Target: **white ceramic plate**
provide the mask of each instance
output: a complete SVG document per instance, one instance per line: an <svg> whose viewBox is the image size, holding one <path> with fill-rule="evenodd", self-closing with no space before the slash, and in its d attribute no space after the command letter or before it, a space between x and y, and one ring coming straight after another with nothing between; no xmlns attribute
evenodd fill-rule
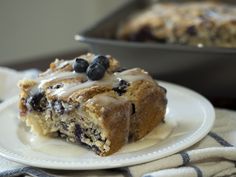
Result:
<svg viewBox="0 0 236 177"><path fill-rule="evenodd" d="M119 167L137 164L146 162L161 158L173 154L190 146L202 139L210 130L213 125L215 116L214 110L211 104L202 96L186 88L165 82L160 82L160 85L164 86L167 90L168 106L166 116L166 123L155 129L152 133L142 140L125 147L118 152L108 157L100 157L85 148L72 144L67 143L60 139L56 139L40 138L33 135L29 131L17 118L18 111L17 108L17 98L11 99L3 103L0 107L0 155L11 160L33 166L56 169L101 169Z"/></svg>

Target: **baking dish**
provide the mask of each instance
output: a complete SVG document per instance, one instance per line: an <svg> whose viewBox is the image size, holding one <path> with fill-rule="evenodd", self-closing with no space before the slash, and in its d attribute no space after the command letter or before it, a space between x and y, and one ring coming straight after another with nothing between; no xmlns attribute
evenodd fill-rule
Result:
<svg viewBox="0 0 236 177"><path fill-rule="evenodd" d="M183 45L171 44L149 43L131 42L121 41L113 39L113 35L121 21L131 14L149 5L150 1L145 1L139 0L137 1L130 1L120 8L86 30L75 35L75 40L88 44L89 44L93 52L101 54L110 54L119 59L122 65L128 67L142 67L152 74L156 78L173 82L187 86L198 91L207 96L232 96L236 97L236 93L232 90L236 90L236 48L206 47L202 47ZM228 0L223 2L235 4L233 0Z"/></svg>

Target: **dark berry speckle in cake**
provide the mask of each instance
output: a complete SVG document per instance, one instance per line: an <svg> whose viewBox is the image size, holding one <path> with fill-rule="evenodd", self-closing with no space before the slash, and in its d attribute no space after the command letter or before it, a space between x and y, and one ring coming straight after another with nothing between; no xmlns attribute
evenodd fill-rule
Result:
<svg viewBox="0 0 236 177"><path fill-rule="evenodd" d="M46 99L44 93L40 92L38 93L37 93L27 98L26 102L26 106L28 110L32 111L32 110L40 112L42 112L46 109L47 105L48 104Z"/></svg>
<svg viewBox="0 0 236 177"><path fill-rule="evenodd" d="M58 83L58 84L51 86L47 87L50 89L58 89L62 87L63 87L64 84L62 83Z"/></svg>
<svg viewBox="0 0 236 177"><path fill-rule="evenodd" d="M80 125L78 124L76 124L75 127L75 136L78 142L81 142L82 133L82 129Z"/></svg>
<svg viewBox="0 0 236 177"><path fill-rule="evenodd" d="M94 152L95 150L95 153L100 154L100 152L101 152L97 146L93 145L91 146L93 147L91 147Z"/></svg>
<svg viewBox="0 0 236 177"><path fill-rule="evenodd" d="M134 103L130 104L132 105L132 115L135 114L136 110L135 105Z"/></svg>
<svg viewBox="0 0 236 177"><path fill-rule="evenodd" d="M154 37L151 32L152 31L150 27L148 26L144 26L135 33L129 36L128 35L129 40L134 41L141 41L139 42L145 41L149 39L153 39Z"/></svg>
<svg viewBox="0 0 236 177"><path fill-rule="evenodd" d="M60 125L61 126L63 130L68 130L68 126L65 122L61 122Z"/></svg>
<svg viewBox="0 0 236 177"><path fill-rule="evenodd" d="M125 93L127 89L127 88L130 84L126 81L122 79L120 79L118 85L114 86L113 89L116 93L117 92L120 97L123 93Z"/></svg>
<svg viewBox="0 0 236 177"><path fill-rule="evenodd" d="M191 36L196 36L197 34L197 30L195 26L193 25L189 26L186 30L186 33L190 35Z"/></svg>

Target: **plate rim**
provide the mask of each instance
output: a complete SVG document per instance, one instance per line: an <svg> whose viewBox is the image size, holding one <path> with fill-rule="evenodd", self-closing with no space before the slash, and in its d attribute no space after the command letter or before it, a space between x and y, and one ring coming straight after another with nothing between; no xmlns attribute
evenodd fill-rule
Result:
<svg viewBox="0 0 236 177"><path fill-rule="evenodd" d="M215 118L215 111L211 103L204 97L198 93L186 87L171 83L163 81L157 81L161 85L165 85L179 89L183 90L192 96L196 97L203 103L208 106L207 114L212 115L208 120L208 124L201 123L201 126L198 127L196 131L189 136L180 141L168 146L167 150L163 150L163 154L158 156L154 154L158 154L161 151L154 151L143 154L136 156L129 157L113 160L109 157L100 157L104 160L96 163L92 162L89 166L88 161L82 163L78 161L78 162L44 160L42 159L36 159L31 157L23 156L6 149L0 144L0 155L3 157L16 162L37 167L44 168L52 169L75 170L86 170L105 169L116 168L144 163L153 161L176 153L187 148L200 141L210 131L213 126ZM1 103L0 108L0 112L9 106L9 104L12 104L17 101L18 96L15 96ZM176 148L170 152L168 150L173 146ZM191 139L198 134L197 138ZM203 121L207 121L204 118ZM205 113L206 115L206 111L204 108Z"/></svg>

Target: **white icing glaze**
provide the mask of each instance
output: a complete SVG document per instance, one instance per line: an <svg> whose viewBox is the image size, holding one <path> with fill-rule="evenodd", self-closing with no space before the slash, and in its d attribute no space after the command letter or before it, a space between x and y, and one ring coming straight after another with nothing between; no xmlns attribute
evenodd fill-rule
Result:
<svg viewBox="0 0 236 177"><path fill-rule="evenodd" d="M56 90L53 94L54 95L61 96L65 96L69 95L74 92L81 89L87 88L92 86L97 82L95 81L86 81L86 82L77 84L73 83L74 84L69 84L66 86L60 89Z"/></svg>
<svg viewBox="0 0 236 177"><path fill-rule="evenodd" d="M69 74L73 74L73 72L62 72L57 71L53 72L43 76L41 76L38 78L37 79L38 82L41 82L43 80L48 80L46 79L57 77L58 78L63 77L64 73L65 75Z"/></svg>
<svg viewBox="0 0 236 177"><path fill-rule="evenodd" d="M113 104L119 104L124 102L124 99L118 99L108 95L100 94L99 94L88 100L88 103L94 104L92 103L98 103L99 105L106 106Z"/></svg>
<svg viewBox="0 0 236 177"><path fill-rule="evenodd" d="M35 87L32 87L30 91L30 95L34 95L39 92L39 90L37 86L33 86Z"/></svg>
<svg viewBox="0 0 236 177"><path fill-rule="evenodd" d="M74 61L75 60L67 60L65 61L63 60L59 62L57 66L57 69L63 68L65 66L69 64L72 65Z"/></svg>
<svg viewBox="0 0 236 177"><path fill-rule="evenodd" d="M34 134L30 132L30 130L26 128L24 124L20 124L17 133L18 136L20 141L36 151L45 153L51 155L56 155L62 157L74 157L77 155L85 154L90 152L91 151L87 149L82 146L79 146L75 144L69 143L60 139L39 136ZM124 145L124 146L117 152L121 154L126 153L145 150L144 151L153 146L158 146L158 144L162 141L166 139L171 135L173 131L178 125L176 122L168 121L166 123L162 123L155 128L147 135L142 139L135 142Z"/></svg>
<svg viewBox="0 0 236 177"><path fill-rule="evenodd" d="M114 84L116 80L120 80L121 79L125 80L129 82L133 82L137 80L150 80L150 77L145 73L138 69L134 70L130 70L123 72L119 73L115 73L112 75L106 74L101 80L97 81L93 81L89 80L83 83L79 83L81 84L65 87L62 88L64 89L61 89L55 92L54 95L61 96L67 96L78 90L86 88L97 85L112 87Z"/></svg>
<svg viewBox="0 0 236 177"><path fill-rule="evenodd" d="M112 87L120 81L118 80L124 80L130 83L139 80L146 80L153 81L151 77L148 74L148 73L138 68L133 68L135 69L130 69L122 72L118 72L111 74L105 73L105 75L102 79L97 81L87 80L87 77L85 73L79 73L67 71L64 72L58 71L52 73L42 77L39 77L37 81L38 83L38 89L40 89L47 83L58 80L68 79L78 77L85 78L82 80L86 80L88 81L73 83L75 82L69 83L65 83L62 87L58 89L52 90L51 94L59 97L62 96L68 96L74 92L78 90L83 89L90 87L99 85L113 88ZM58 67L62 67L62 66L67 64L71 64L72 61L64 61L60 63L58 63Z"/></svg>
<svg viewBox="0 0 236 177"><path fill-rule="evenodd" d="M85 74L80 74L73 72L61 72L57 73L56 74L54 73L50 74L49 76L45 78L41 78L40 82L38 86L38 88L42 88L43 86L44 85L49 82L50 82L63 79L68 79L78 77L84 77L82 78L86 77Z"/></svg>
<svg viewBox="0 0 236 177"><path fill-rule="evenodd" d="M58 138L54 138L43 136L38 135L34 134L27 128L26 128L24 124L20 124L18 130L17 129L17 134L19 138L19 140L30 148L38 152L41 152L50 155L54 155L66 158L70 157L74 157L78 155L81 155L90 151L81 146L79 146L76 144L69 143Z"/></svg>
<svg viewBox="0 0 236 177"><path fill-rule="evenodd" d="M150 76L149 76L147 72L145 72L142 70L138 68L133 68L135 69L131 69L118 73L114 73L114 74L116 78L125 80L129 82L133 82L139 80L152 80Z"/></svg>
<svg viewBox="0 0 236 177"><path fill-rule="evenodd" d="M112 86L113 80L113 76L109 75L106 73L104 77L102 77L104 78L98 81L87 80L86 82L78 84L70 84L65 87L63 87L62 89L58 89L55 93L54 91L54 95L61 96L67 96L78 90L90 87L97 85L110 86Z"/></svg>
<svg viewBox="0 0 236 177"><path fill-rule="evenodd" d="M149 77L148 77L145 75L124 75L120 77L120 78L129 82L133 82L139 80L150 80Z"/></svg>

